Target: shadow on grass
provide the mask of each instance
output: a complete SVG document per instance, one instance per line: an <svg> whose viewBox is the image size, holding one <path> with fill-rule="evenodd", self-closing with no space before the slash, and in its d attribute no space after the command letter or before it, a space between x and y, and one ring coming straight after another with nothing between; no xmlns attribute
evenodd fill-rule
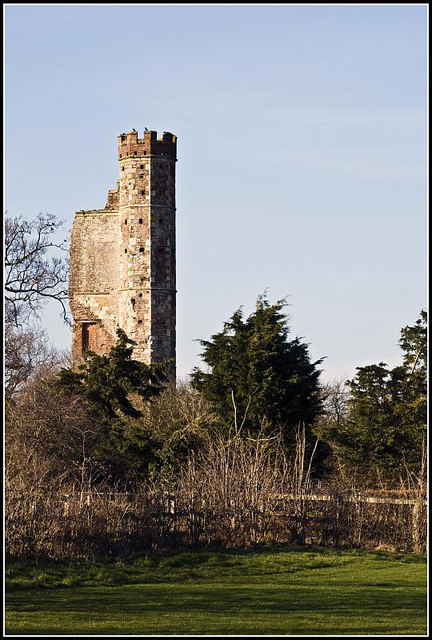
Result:
<svg viewBox="0 0 432 640"><path fill-rule="evenodd" d="M181 584L193 581L222 581L247 578L262 581L271 577L276 580L280 575L310 573L355 565L357 569L378 564L382 567L400 565L425 564L427 558L413 554L351 549L336 550L322 547L305 547L282 545L259 545L246 549L228 549L216 547L184 552L168 551L150 554L135 554L126 558L106 558L93 562L85 560L79 561L40 560L36 561L17 560L9 562L6 571L6 590L11 593L17 590L86 587L97 587L144 584Z"/></svg>
<svg viewBox="0 0 432 640"><path fill-rule="evenodd" d="M399 609L404 611L423 608L425 604L425 594L400 589L400 585L392 584L365 584L348 586L346 581L337 581L333 580L331 586L309 585L291 587L287 584L280 583L274 586L256 584L245 587L234 585L216 585L206 584L205 589L192 585L130 585L126 587L98 587L71 589L66 598L62 597L56 590L45 590L41 592L27 592L24 600L19 594L11 594L8 598L8 603L20 610L56 611L61 612L77 610L90 613L108 611L134 612L140 609L150 613L158 611L163 603L165 610L183 612L186 605L189 611L219 612L222 601L226 612L250 611L256 613L279 613L311 610L311 593L314 597L313 610L328 612L330 605L332 612L340 612L354 608L357 612L363 609L369 612L380 610Z"/></svg>
<svg viewBox="0 0 432 640"><path fill-rule="evenodd" d="M7 575L16 588L7 594L7 634L58 634L148 635L159 634L268 635L331 635L422 634L426 632L426 576L425 557L381 551L340 550L318 547L260 546L242 550L217 548L179 553L137 554L126 559L65 563L50 561L11 563Z"/></svg>
<svg viewBox="0 0 432 640"><path fill-rule="evenodd" d="M93 588L71 589L66 597L58 590L34 591L8 595L8 607L14 611L13 632L21 617L25 623L18 628L28 633L36 619L46 620L45 634L49 629L62 633L80 633L83 629L95 633L134 633L138 628L143 633L175 633L186 634L193 631L203 633L224 634L229 633L254 634L259 630L261 634L300 632L304 634L379 633L421 633L425 620L426 595L419 589L401 589L399 584L387 585L383 588L365 588L364 583L350 585L348 578L326 585L318 580L294 586L281 579L274 585L251 584L247 586L206 584L202 585L151 585L116 588Z"/></svg>

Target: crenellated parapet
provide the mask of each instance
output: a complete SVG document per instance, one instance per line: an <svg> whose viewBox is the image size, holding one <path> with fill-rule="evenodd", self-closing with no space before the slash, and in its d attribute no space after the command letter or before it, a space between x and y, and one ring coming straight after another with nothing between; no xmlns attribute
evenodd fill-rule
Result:
<svg viewBox="0 0 432 640"><path fill-rule="evenodd" d="M158 139L156 131L144 130L143 138L139 138L138 133L136 130L118 135L118 150L119 160L123 160L126 158L141 157L153 155L166 156L176 160L177 137L171 133L167 132L163 133L162 138Z"/></svg>

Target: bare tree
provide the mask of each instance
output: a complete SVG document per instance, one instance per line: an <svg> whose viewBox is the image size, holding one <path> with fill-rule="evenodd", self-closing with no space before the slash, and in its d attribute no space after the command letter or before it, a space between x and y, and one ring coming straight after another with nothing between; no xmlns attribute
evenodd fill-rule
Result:
<svg viewBox="0 0 432 640"><path fill-rule="evenodd" d="M27 221L21 216L13 218L6 216L5 225L5 358L6 398L11 398L22 388L24 383L42 366L55 364L57 357L56 350L49 346L47 336L43 329L35 323L44 304L50 300L57 300L60 304L64 320L69 323L66 302L68 297L67 286L67 261L62 253L66 251L66 241L58 243L54 237L63 224L52 215L39 215L35 220ZM49 255L53 252L60 252L60 255Z"/></svg>
<svg viewBox="0 0 432 640"><path fill-rule="evenodd" d="M427 491L427 445L425 436L422 443L422 453L420 469L418 473L414 473L409 467L405 460L403 461L405 472L405 478L401 477L400 482L403 494L404 492L407 498L412 500L414 504L412 511L411 523L413 550L416 553L425 553L427 541L426 535Z"/></svg>
<svg viewBox="0 0 432 640"><path fill-rule="evenodd" d="M335 379L331 382L326 383L322 385L323 407L323 415L321 416L321 420L325 419L329 423L336 426L340 426L346 419L348 414L348 408L349 392L347 388L345 379Z"/></svg>
<svg viewBox="0 0 432 640"><path fill-rule="evenodd" d="M53 366L59 363L60 355L57 350L48 344L48 337L42 328L34 327L26 330L6 324L5 329L5 395L6 399L10 399L16 395L35 372L39 371L43 368Z"/></svg>
<svg viewBox="0 0 432 640"><path fill-rule="evenodd" d="M81 486L86 483L95 470L95 464L92 457L94 449L101 437L101 427L95 417L88 401L81 397L65 391L61 391L53 385L53 370L48 368L29 382L13 402L7 405L5 433L6 457L6 473L9 478L18 477L22 483L27 478L28 485L43 484L42 478L50 479L55 478L59 482L64 480L77 483Z"/></svg>
<svg viewBox="0 0 432 640"><path fill-rule="evenodd" d="M37 316L42 306L49 300L56 300L61 304L64 321L68 320L66 301L68 297L67 284L67 262L63 256L48 256L51 250L56 249L62 252L66 251L66 241L58 243L55 239L55 234L63 224L52 214L45 215L39 214L35 220L27 221L21 216L13 218L6 217L5 224L5 317L6 323L17 327L21 326L31 318Z"/></svg>
<svg viewBox="0 0 432 640"><path fill-rule="evenodd" d="M140 421L148 427L155 437L163 442L165 450L173 452L174 457L177 457L180 451L186 452L207 441L217 424L217 417L210 405L201 394L192 388L187 381L177 381L177 383L168 385L160 395L153 397L148 405L141 404L143 415Z"/></svg>

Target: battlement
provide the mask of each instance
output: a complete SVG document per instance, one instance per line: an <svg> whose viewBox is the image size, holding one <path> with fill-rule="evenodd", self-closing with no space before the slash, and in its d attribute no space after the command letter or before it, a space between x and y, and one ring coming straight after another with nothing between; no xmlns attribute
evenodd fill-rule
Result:
<svg viewBox="0 0 432 640"><path fill-rule="evenodd" d="M134 130L129 132L118 135L118 148L119 160L131 157L142 157L148 155L158 155L167 156L176 159L176 155L177 137L169 132L163 132L162 137L158 139L156 131L144 130L143 138L139 138L138 131Z"/></svg>

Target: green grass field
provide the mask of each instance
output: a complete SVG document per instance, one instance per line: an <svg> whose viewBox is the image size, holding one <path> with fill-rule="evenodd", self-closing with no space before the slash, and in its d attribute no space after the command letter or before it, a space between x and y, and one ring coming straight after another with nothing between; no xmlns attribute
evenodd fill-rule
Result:
<svg viewBox="0 0 432 640"><path fill-rule="evenodd" d="M6 572L6 634L150 635L154 634L279 635L365 635L426 635L426 557L410 554L281 546L256 548L250 550L208 551L138 555L122 561L60 563L55 561L34 563L10 562Z"/></svg>

